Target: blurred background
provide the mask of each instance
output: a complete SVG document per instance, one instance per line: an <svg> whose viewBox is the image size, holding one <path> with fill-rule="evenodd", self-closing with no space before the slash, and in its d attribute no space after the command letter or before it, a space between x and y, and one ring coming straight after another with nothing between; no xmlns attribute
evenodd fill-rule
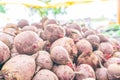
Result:
<svg viewBox="0 0 120 80"><path fill-rule="evenodd" d="M0 26L1 28L7 24L8 23L16 23L21 19L25 19L29 21L29 23L38 22L44 17L48 17L49 18L58 20L61 24L63 24L67 22L75 22L79 24L80 25L85 25L90 28L99 30L105 34L110 35L114 37L119 36L120 34L120 27L119 22L118 20L120 19L118 15L119 14L120 14L118 11L119 11L119 7L118 2L120 0L0 0Z"/></svg>

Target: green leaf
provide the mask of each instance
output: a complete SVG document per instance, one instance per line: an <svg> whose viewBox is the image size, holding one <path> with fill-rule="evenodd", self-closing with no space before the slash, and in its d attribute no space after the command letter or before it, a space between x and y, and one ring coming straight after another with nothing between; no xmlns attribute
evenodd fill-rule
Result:
<svg viewBox="0 0 120 80"><path fill-rule="evenodd" d="M5 9L3 5L0 5L0 13L5 13Z"/></svg>

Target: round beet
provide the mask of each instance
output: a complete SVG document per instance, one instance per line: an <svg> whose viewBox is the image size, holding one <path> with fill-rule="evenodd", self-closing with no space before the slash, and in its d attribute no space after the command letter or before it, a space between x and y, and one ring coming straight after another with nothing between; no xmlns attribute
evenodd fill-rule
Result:
<svg viewBox="0 0 120 80"><path fill-rule="evenodd" d="M46 25L53 24L57 24L57 21L53 19L46 19L43 24L44 28L45 28Z"/></svg>
<svg viewBox="0 0 120 80"><path fill-rule="evenodd" d="M39 23L35 22L30 25L33 26L34 26L38 29L43 29L42 24L43 23L37 22Z"/></svg>
<svg viewBox="0 0 120 80"><path fill-rule="evenodd" d="M108 72L107 68L98 68L96 71L96 76L97 80L109 80L108 77Z"/></svg>
<svg viewBox="0 0 120 80"><path fill-rule="evenodd" d="M37 32L38 31L36 27L34 26L25 26L20 30L23 31L32 31Z"/></svg>
<svg viewBox="0 0 120 80"><path fill-rule="evenodd" d="M31 80L34 74L36 66L35 63L35 59L33 57L26 55L18 55L8 60L3 66L1 71L2 71L3 78L6 80Z"/></svg>
<svg viewBox="0 0 120 80"><path fill-rule="evenodd" d="M36 62L37 68L39 65L40 68L45 69L49 69L50 71L51 67L52 69L53 63L51 59L50 54L46 51L40 51L39 50L38 55L36 58Z"/></svg>
<svg viewBox="0 0 120 80"><path fill-rule="evenodd" d="M55 73L52 72L52 71L45 69L40 70L37 74L36 73L32 80L59 80Z"/></svg>
<svg viewBox="0 0 120 80"><path fill-rule="evenodd" d="M75 75L73 71L69 66L65 65L60 65L58 66L54 66L53 68L53 72L58 76L59 80L74 80Z"/></svg>
<svg viewBox="0 0 120 80"><path fill-rule="evenodd" d="M21 54L33 54L37 52L38 50L42 49L43 45L43 41L35 32L31 31L25 31L20 33L15 37L14 42L14 44L17 51Z"/></svg>
<svg viewBox="0 0 120 80"><path fill-rule="evenodd" d="M28 26L29 24L29 22L25 19L20 19L22 20L18 21L17 26L21 28L25 27L23 26Z"/></svg>
<svg viewBox="0 0 120 80"><path fill-rule="evenodd" d="M91 43L93 48L96 49L97 49L100 42L100 40L98 36L96 35L88 35L86 39Z"/></svg>
<svg viewBox="0 0 120 80"><path fill-rule="evenodd" d="M46 26L43 33L46 37L46 39L52 43L53 42L56 40L65 36L65 32L63 28L61 26L54 24L50 24Z"/></svg>
<svg viewBox="0 0 120 80"><path fill-rule="evenodd" d="M10 51L7 45L1 41L0 42L0 64L1 64L7 61L10 57Z"/></svg>
<svg viewBox="0 0 120 80"><path fill-rule="evenodd" d="M84 37L87 37L89 35L95 35L96 34L94 30L88 30L84 33Z"/></svg>
<svg viewBox="0 0 120 80"><path fill-rule="evenodd" d="M62 37L64 38L61 38L52 43L52 44L50 48L50 52L55 46L61 46L65 48L69 54L71 59L73 60L75 56L76 58L77 54L77 49L74 43L73 39L66 37Z"/></svg>
<svg viewBox="0 0 120 80"><path fill-rule="evenodd" d="M100 38L100 42L108 42L108 40L107 36L103 35L105 34L100 33L96 35Z"/></svg>
<svg viewBox="0 0 120 80"><path fill-rule="evenodd" d="M82 80L88 78L94 78L95 80L95 73L93 69L90 65L86 64L82 64L78 66L77 66L76 70L78 73L76 75L76 80Z"/></svg>
<svg viewBox="0 0 120 80"><path fill-rule="evenodd" d="M14 37L5 33L0 33L0 40L6 44L10 49L12 48L12 44L13 44Z"/></svg>
<svg viewBox="0 0 120 80"><path fill-rule="evenodd" d="M117 64L115 63L108 66L108 76L109 80L120 80L120 64Z"/></svg>
<svg viewBox="0 0 120 80"><path fill-rule="evenodd" d="M111 44L108 42L102 42L99 46L98 50L102 51L104 55L104 56L106 59L110 58L114 51L112 44Z"/></svg>
<svg viewBox="0 0 120 80"><path fill-rule="evenodd" d="M92 46L89 41L85 39L83 39L79 40L76 44L76 46L79 52L81 53L85 52L83 53L88 53L92 52L93 49Z"/></svg>
<svg viewBox="0 0 120 80"><path fill-rule="evenodd" d="M67 62L71 62L71 61L69 57L69 54L65 48L61 46L57 46L53 48L50 53L51 57L51 58L55 63L63 65L69 63Z"/></svg>

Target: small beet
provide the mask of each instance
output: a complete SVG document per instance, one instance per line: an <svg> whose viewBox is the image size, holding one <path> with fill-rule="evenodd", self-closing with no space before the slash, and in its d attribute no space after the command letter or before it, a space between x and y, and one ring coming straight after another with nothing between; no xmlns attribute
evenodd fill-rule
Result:
<svg viewBox="0 0 120 80"><path fill-rule="evenodd" d="M17 26L21 28L25 27L23 26L28 26L29 24L29 22L25 19L20 19L22 20L18 21Z"/></svg>

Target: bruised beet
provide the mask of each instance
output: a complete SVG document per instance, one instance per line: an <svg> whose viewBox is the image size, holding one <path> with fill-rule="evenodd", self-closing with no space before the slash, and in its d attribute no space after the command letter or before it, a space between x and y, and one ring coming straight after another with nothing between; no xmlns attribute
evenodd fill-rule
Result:
<svg viewBox="0 0 120 80"><path fill-rule="evenodd" d="M117 64L115 63L108 66L108 76L109 80L120 80L120 64L119 63Z"/></svg>
<svg viewBox="0 0 120 80"><path fill-rule="evenodd" d="M94 70L93 69L90 65L86 64L82 64L78 66L77 66L76 70L78 73L76 75L76 80L82 80L88 78L92 78L96 79Z"/></svg>
<svg viewBox="0 0 120 80"><path fill-rule="evenodd" d="M7 45L1 41L0 42L0 64L1 64L7 61L10 57L10 51Z"/></svg>
<svg viewBox="0 0 120 80"><path fill-rule="evenodd" d="M104 56L106 59L110 58L114 51L112 44L111 44L108 42L102 42L99 46L98 50L102 51L104 55Z"/></svg>
<svg viewBox="0 0 120 80"><path fill-rule="evenodd" d="M99 37L96 35L88 35L86 39L91 43L93 48L96 49L98 48L100 41Z"/></svg>
<svg viewBox="0 0 120 80"><path fill-rule="evenodd" d="M3 66L1 71L3 75L3 78L6 80L31 80L34 74L36 66L35 63L35 59L33 57L26 55L18 55L8 60Z"/></svg>
<svg viewBox="0 0 120 80"><path fill-rule="evenodd" d="M109 80L108 77L108 72L107 68L98 68L96 71L96 79L99 80Z"/></svg>
<svg viewBox="0 0 120 80"><path fill-rule="evenodd" d="M30 54L30 55L35 53L39 50L42 49L43 45L43 41L35 32L31 31L25 31L20 33L15 37L14 42L14 44L17 51L21 54Z"/></svg>
<svg viewBox="0 0 120 80"><path fill-rule="evenodd" d="M51 59L50 54L46 51L39 51L37 57L36 58L36 62L37 68L39 65L40 68L45 69L49 69L50 71L51 67L52 69L53 63Z"/></svg>
<svg viewBox="0 0 120 80"><path fill-rule="evenodd" d="M40 70L37 74L36 73L32 80L59 80L55 73L52 72L52 71L45 69Z"/></svg>
<svg viewBox="0 0 120 80"><path fill-rule="evenodd" d="M89 53L93 51L92 45L91 45L89 41L83 38L84 39L79 40L76 44L76 46L79 52L82 53Z"/></svg>
<svg viewBox="0 0 120 80"><path fill-rule="evenodd" d="M53 72L58 76L59 80L74 80L75 74L74 72L69 66L65 65L57 65L59 66L54 66L53 68Z"/></svg>
<svg viewBox="0 0 120 80"><path fill-rule="evenodd" d="M25 19L20 19L22 20L18 21L17 26L21 28L25 27L23 26L28 26L29 24L29 22Z"/></svg>
<svg viewBox="0 0 120 80"><path fill-rule="evenodd" d="M50 46L50 51L56 46L61 46L65 48L69 54L71 59L74 60L74 57L78 56L77 55L77 49L74 43L73 39L72 39L68 37L65 37L61 38L52 43L51 48Z"/></svg>
<svg viewBox="0 0 120 80"><path fill-rule="evenodd" d="M50 24L46 26L43 32L43 33L46 37L47 40L51 42L55 42L54 41L65 36L65 32L63 28L61 26L54 24Z"/></svg>

